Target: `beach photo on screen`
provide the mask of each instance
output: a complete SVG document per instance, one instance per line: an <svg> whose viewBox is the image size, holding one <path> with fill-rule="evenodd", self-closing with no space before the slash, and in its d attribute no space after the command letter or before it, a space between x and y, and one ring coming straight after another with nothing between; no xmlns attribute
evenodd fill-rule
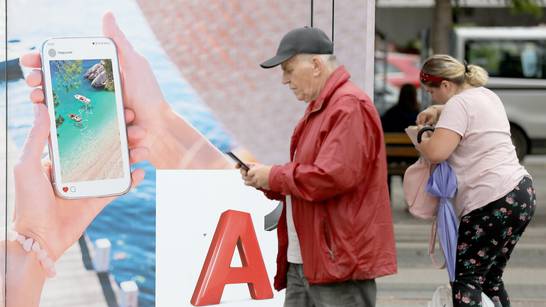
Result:
<svg viewBox="0 0 546 307"><path fill-rule="evenodd" d="M52 78L52 86L56 131L61 168L62 182L73 182L112 179L123 177L120 134L117 118L115 90L112 72L112 61L108 59L86 59L84 60L62 60L50 61L50 67Z"/></svg>

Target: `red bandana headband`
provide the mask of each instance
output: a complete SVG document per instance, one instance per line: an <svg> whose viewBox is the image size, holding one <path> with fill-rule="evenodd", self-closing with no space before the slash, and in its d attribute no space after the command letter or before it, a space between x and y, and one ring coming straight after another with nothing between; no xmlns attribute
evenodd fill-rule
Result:
<svg viewBox="0 0 546 307"><path fill-rule="evenodd" d="M426 73L421 70L420 73L420 81L425 84L438 84L447 79L438 76L432 75Z"/></svg>

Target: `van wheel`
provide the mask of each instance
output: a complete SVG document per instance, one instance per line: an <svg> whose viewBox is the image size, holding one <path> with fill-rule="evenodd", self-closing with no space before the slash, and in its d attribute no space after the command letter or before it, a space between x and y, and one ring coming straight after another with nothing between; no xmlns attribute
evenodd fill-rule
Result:
<svg viewBox="0 0 546 307"><path fill-rule="evenodd" d="M511 136L513 144L515 147L517 156L520 161L522 161L528 151L528 141L526 136L524 132L519 128L511 124L510 126L511 130Z"/></svg>

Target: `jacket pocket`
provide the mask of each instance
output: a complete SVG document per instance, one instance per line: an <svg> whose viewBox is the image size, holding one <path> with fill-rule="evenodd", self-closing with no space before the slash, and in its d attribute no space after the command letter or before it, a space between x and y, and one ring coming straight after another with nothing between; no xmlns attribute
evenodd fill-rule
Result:
<svg viewBox="0 0 546 307"><path fill-rule="evenodd" d="M326 220L322 222L322 230L323 240L325 244L327 254L330 259L330 260L335 261L336 257L335 252L335 245L333 241L333 236L330 228Z"/></svg>

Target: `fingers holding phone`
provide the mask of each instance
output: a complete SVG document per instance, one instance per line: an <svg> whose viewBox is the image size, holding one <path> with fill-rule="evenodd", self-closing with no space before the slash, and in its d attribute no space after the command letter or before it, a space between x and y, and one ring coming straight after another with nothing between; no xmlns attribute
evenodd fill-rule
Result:
<svg viewBox="0 0 546 307"><path fill-rule="evenodd" d="M43 80L35 69L27 78L27 84L34 86L43 85L43 90L36 88L31 95L32 102L39 103L45 99L41 95L45 94L51 124L49 149L53 164L53 183L56 193L61 197L69 199L122 195L127 192L131 186L130 162L122 88L116 48L112 40L102 37L83 37L79 38L52 38L43 43L41 61L33 55L24 58L24 63L30 65L42 64ZM146 156L144 150L134 150L132 157L133 162L141 160ZM133 129L130 133L134 138L138 138L140 134Z"/></svg>
<svg viewBox="0 0 546 307"><path fill-rule="evenodd" d="M14 169L15 188L16 198L13 222L14 229L18 232L37 241L42 247L46 249L53 260L57 259L80 237L82 232L103 208L115 198L113 197L99 197L74 200L60 198L55 194L52 186L54 173L50 160L41 160L42 153L50 132L50 120L47 107L42 104L36 104L34 108L35 118L30 132L22 149L20 158ZM132 188L142 181L144 177L144 170L136 169L131 173Z"/></svg>
<svg viewBox="0 0 546 307"><path fill-rule="evenodd" d="M245 176L247 176L247 170L244 168L243 168L241 164L237 163L235 165L235 168L240 170L240 172L244 179Z"/></svg>
<svg viewBox="0 0 546 307"><path fill-rule="evenodd" d="M250 169L249 165L248 165L244 162L237 156L232 152L230 151L225 153L236 163L236 164L235 168L240 169L243 171L248 172L249 168Z"/></svg>
<svg viewBox="0 0 546 307"><path fill-rule="evenodd" d="M41 60L41 56L39 52L30 52L25 54L20 57L20 62L23 66L31 68L35 68L41 70L42 64Z"/></svg>
<svg viewBox="0 0 546 307"><path fill-rule="evenodd" d="M252 172L254 168L260 164L248 163L246 163L242 161L239 157L232 152L226 152L226 153L236 164L235 163L235 168L240 170L241 175L246 185L257 187L257 183L255 180L255 172Z"/></svg>
<svg viewBox="0 0 546 307"><path fill-rule="evenodd" d="M272 166L259 164L254 164L249 170L246 175L243 179L245 180L245 184L254 187L258 189L262 189L269 190L269 176Z"/></svg>
<svg viewBox="0 0 546 307"><path fill-rule="evenodd" d="M37 87L42 85L42 73L41 69L33 69L26 77L25 79L28 86L33 87Z"/></svg>

